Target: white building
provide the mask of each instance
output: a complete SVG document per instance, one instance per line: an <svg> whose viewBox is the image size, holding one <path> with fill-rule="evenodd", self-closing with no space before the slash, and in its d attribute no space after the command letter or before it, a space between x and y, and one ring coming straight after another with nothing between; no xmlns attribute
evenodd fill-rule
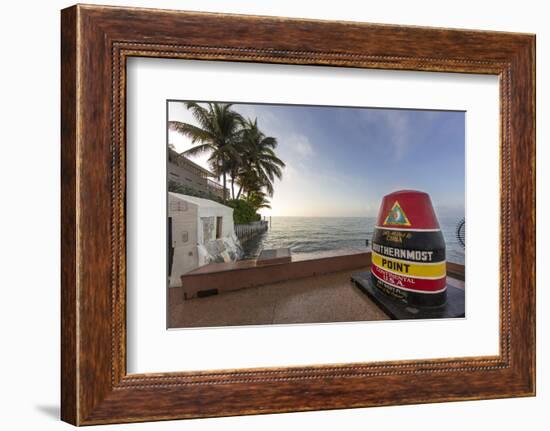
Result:
<svg viewBox="0 0 550 431"><path fill-rule="evenodd" d="M168 199L168 228L169 254L168 258L170 275L169 282L169 287L176 287L181 286L180 276L199 267L212 262L230 261L238 259L240 251L240 244L234 232L233 209L211 200L169 192Z"/></svg>

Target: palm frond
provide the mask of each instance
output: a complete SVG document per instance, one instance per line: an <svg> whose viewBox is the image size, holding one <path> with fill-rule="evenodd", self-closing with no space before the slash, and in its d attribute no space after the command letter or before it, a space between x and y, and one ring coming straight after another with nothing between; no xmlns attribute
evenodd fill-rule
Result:
<svg viewBox="0 0 550 431"><path fill-rule="evenodd" d="M185 105L188 110L191 111L192 115L195 120L200 126L203 130L212 130L212 118L210 112L199 104L195 102L186 102Z"/></svg>
<svg viewBox="0 0 550 431"><path fill-rule="evenodd" d="M170 129L190 138L191 138L192 145L197 142L207 142L212 140L212 134L207 130L202 129L196 126L186 123L175 121L170 121L169 124Z"/></svg>
<svg viewBox="0 0 550 431"><path fill-rule="evenodd" d="M205 143L190 148L182 153L180 154L187 156L193 156L200 155L207 152L215 152L215 148L209 143Z"/></svg>
<svg viewBox="0 0 550 431"><path fill-rule="evenodd" d="M275 149L278 145L277 139L273 137L265 137L261 142L261 146L266 147L271 149Z"/></svg>

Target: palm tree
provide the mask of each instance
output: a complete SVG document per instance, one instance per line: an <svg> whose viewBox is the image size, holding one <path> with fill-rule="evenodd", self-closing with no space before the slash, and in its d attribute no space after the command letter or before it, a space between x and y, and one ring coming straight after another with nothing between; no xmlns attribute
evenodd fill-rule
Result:
<svg viewBox="0 0 550 431"><path fill-rule="evenodd" d="M250 203L256 212L260 209L264 208L271 209L271 207L268 199L266 193L259 191L253 191L246 196L246 200Z"/></svg>
<svg viewBox="0 0 550 431"><path fill-rule="evenodd" d="M234 144L235 148L239 155L239 157L234 157L227 161L226 167L230 177L231 177L231 198L235 200L235 182L237 181L240 170L242 170L244 161L243 156L246 152L244 143L242 140Z"/></svg>
<svg viewBox="0 0 550 431"><path fill-rule="evenodd" d="M243 143L241 150L242 154L240 164L240 168L237 172L237 180L240 185L238 193L236 197L238 199L243 191L249 193L256 191L260 191L264 188L269 196L272 196L274 191L273 184L275 178L282 179L282 170L285 166L285 163L277 157L274 151L278 144L276 138L267 136L258 129L257 118L253 121L249 119L244 122L242 135Z"/></svg>
<svg viewBox="0 0 550 431"><path fill-rule="evenodd" d="M171 129L191 138L191 143L197 145L182 153L186 155L198 155L206 152L210 153L209 162L211 170L217 175L223 177L223 202L227 201L226 190L227 176L230 167L241 159L237 146L242 142L242 125L244 121L243 117L231 109L232 104L218 103L207 103L205 108L195 102L186 102L185 106L192 114L199 126L177 121L170 121L168 125Z"/></svg>

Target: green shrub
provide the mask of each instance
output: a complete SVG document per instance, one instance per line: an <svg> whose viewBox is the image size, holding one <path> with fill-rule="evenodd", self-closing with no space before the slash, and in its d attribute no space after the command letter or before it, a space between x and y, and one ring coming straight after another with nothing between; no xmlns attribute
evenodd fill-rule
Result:
<svg viewBox="0 0 550 431"><path fill-rule="evenodd" d="M240 199L234 199L226 202L226 205L234 209L233 216L235 224L247 224L252 222L261 220L261 217L250 203L244 200Z"/></svg>

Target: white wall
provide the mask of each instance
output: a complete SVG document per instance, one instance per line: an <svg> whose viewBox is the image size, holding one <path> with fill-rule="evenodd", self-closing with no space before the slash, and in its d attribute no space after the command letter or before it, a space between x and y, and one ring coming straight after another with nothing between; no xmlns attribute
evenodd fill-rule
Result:
<svg viewBox="0 0 550 431"><path fill-rule="evenodd" d="M168 216L172 218L172 237L171 246L174 247L174 251L169 286L174 287L181 285L180 275L190 271L199 266L199 259L197 246L200 226L199 221L197 205L189 203L173 197L169 194L168 212Z"/></svg>
<svg viewBox="0 0 550 431"><path fill-rule="evenodd" d="M172 245L174 249L172 268L169 287L181 287L180 276L206 263L203 254L201 258L198 244L203 245L207 242L216 239L217 218L223 216L221 238L234 236L233 212L232 208L220 205L206 206L184 201L169 194L168 214L172 219ZM205 221L212 223L212 229L209 238L204 238L204 225ZM186 241L182 241L185 236Z"/></svg>
<svg viewBox="0 0 550 431"><path fill-rule="evenodd" d="M72 3L65 1L4 2L2 10L2 63L0 85L2 112L0 171L3 196L0 229L2 256L0 273L2 341L0 394L4 403L0 423L4 429L71 429L57 420L59 389L59 67L59 9ZM542 167L550 163L550 154L547 146L549 127L546 119L550 117L549 85L550 30L545 2L532 0L483 2L470 0L455 2L395 0L390 2L360 2L353 0L322 2L287 0L195 0L191 1L145 0L115 1L101 0L101 4L113 4L227 12L449 27L531 32L537 33L538 185L538 220L548 219L550 195L541 191L550 179ZM549 341L548 294L544 291L550 282L547 262L550 256L543 246L550 241L548 223L539 223L538 232L538 397L534 398L291 414L103 427L108 429L187 430L274 430L287 428L308 429L348 429L471 430L483 426L501 430L544 429L550 424L549 404L550 400ZM26 189L34 192L32 201L27 198Z"/></svg>

